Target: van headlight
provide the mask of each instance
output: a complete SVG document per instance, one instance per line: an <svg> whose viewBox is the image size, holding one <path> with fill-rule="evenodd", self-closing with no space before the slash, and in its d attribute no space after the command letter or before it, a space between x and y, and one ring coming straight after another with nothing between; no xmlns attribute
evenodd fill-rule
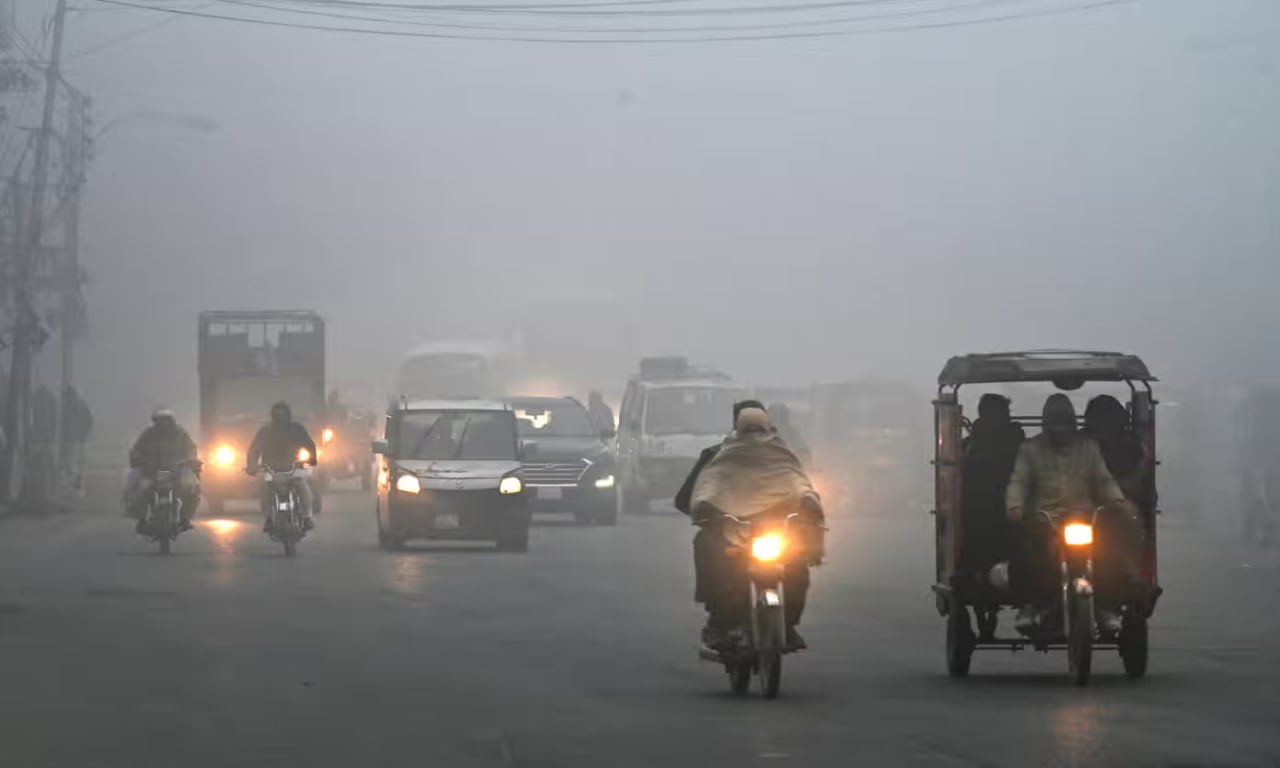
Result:
<svg viewBox="0 0 1280 768"><path fill-rule="evenodd" d="M595 480L593 485L598 489L606 490L614 488L615 484L615 476L611 474Z"/></svg>
<svg viewBox="0 0 1280 768"><path fill-rule="evenodd" d="M499 490L500 494L505 495L512 495L522 493L524 489L523 483L519 477L513 476L506 476L500 481Z"/></svg>
<svg viewBox="0 0 1280 768"><path fill-rule="evenodd" d="M416 475L410 474L401 474L396 481L396 490L408 494L419 494L421 491L421 484L419 479Z"/></svg>

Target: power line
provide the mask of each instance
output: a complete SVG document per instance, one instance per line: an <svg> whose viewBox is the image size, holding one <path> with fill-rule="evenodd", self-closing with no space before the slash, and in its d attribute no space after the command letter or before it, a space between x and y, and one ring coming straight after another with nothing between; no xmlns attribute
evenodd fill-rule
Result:
<svg viewBox="0 0 1280 768"><path fill-rule="evenodd" d="M751 5L663 8L635 8L630 6L653 4L668 4L676 2L705 3L706 0L616 0L600 3L547 3L511 5L407 4L381 2L377 0L284 0L296 4L365 10L426 11L456 13L476 13L510 15L623 17L628 16L704 16L789 13L899 4L913 2L926 2L930 0L807 0L803 2L777 3ZM624 6L605 11L604 7Z"/></svg>
<svg viewBox="0 0 1280 768"><path fill-rule="evenodd" d="M282 8L277 5L251 0L218 0L224 3L247 7L350 21L363 21L421 27L532 33L620 34L643 34L754 31L793 29L811 27L826 27L863 22L939 15L1012 4L1030 4L1038 0L973 0L949 6L879 14L832 18L820 18L752 24L649 27L622 27L602 28L488 24L436 21L429 22L362 16L293 8Z"/></svg>
<svg viewBox="0 0 1280 768"><path fill-rule="evenodd" d="M943 29L1077 13L1137 2L1139 0L1101 0L1042 10L972 19L871 28L798 32L781 32L772 34L708 36L700 37L635 37L608 39L592 39L538 36L494 35L472 35L387 29L379 29L298 23L151 6L125 0L94 0L110 5L206 19L280 28L323 31L390 37L505 42L571 44L639 44L761 41L846 36Z"/></svg>
<svg viewBox="0 0 1280 768"><path fill-rule="evenodd" d="M66 60L73 61L97 54L134 39L142 35L181 20L181 16L167 16L157 21L129 31L108 39L71 55ZM215 0L196 6L195 10L207 9L215 4ZM130 10L122 8L98 9L99 10Z"/></svg>

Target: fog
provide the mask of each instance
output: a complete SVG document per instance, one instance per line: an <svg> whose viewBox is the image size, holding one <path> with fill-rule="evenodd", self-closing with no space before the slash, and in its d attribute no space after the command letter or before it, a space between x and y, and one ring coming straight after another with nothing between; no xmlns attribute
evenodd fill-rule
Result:
<svg viewBox="0 0 1280 768"><path fill-rule="evenodd" d="M213 131L163 119L123 120L101 137L89 174L82 238L91 328L80 362L87 395L110 433L140 425L154 403L171 402L195 418L195 312L213 308L315 308L328 319L331 380L382 383L402 350L421 339L496 335L519 321L529 296L607 297L633 328L636 353L680 352L761 385L860 376L901 379L925 392L948 354L1025 347L1113 348L1141 353L1160 377L1182 383L1271 381L1280 371L1271 346L1280 245L1280 6L1269 0L1164 0L970 26L799 40L618 46L510 43L368 37L184 18L136 33L166 17L86 1L69 18L67 79L93 96L97 124L144 110L208 120ZM38 2L22 0L18 15L32 39L41 33Z"/></svg>

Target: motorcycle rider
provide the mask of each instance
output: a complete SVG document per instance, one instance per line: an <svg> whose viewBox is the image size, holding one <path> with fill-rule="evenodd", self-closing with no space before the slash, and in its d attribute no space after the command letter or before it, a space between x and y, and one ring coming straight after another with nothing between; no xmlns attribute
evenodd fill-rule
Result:
<svg viewBox="0 0 1280 768"><path fill-rule="evenodd" d="M1029 588L1033 603L1023 608L1017 622L1020 628L1035 624L1037 613L1036 605L1050 605L1058 576L1048 555L1054 530L1041 521L1041 512L1054 519L1073 510L1103 508L1098 517L1099 524L1108 530L1106 557L1122 579L1132 584L1139 581L1135 555L1142 533L1133 507L1108 469L1098 445L1093 439L1077 431L1075 409L1067 395L1054 394L1047 399L1042 412L1043 431L1021 445L1007 489L1006 506L1008 521L1024 526L1028 548L1022 577ZM1114 629L1116 616L1100 610L1100 624Z"/></svg>
<svg viewBox="0 0 1280 768"><path fill-rule="evenodd" d="M812 525L821 525L823 515L820 503L797 457L777 434L763 405L753 399L734 404L734 430L722 443L704 449L674 501L679 509L690 517L700 528L694 539L695 601L703 603L708 613L707 623L702 632L703 644L713 648L723 644L729 631L739 624L742 597L734 587L742 582L742 561L725 553L723 512L699 494L708 490L698 482L727 447L738 459L720 475L736 473L741 478L741 459L750 456L776 468L779 458L804 492L800 507ZM808 563L796 561L787 564L785 572L787 645L796 650L808 647L796 628L804 611L809 583ZM750 470L764 475L763 468Z"/></svg>
<svg viewBox="0 0 1280 768"><path fill-rule="evenodd" d="M177 422L174 412L166 408L158 408L151 415L152 424L141 433L129 453L129 468L123 500L127 516L137 519L137 529L141 534L145 519L148 492L151 488L151 479L157 470L179 467L178 495L181 501L181 529L191 529L191 521L200 499L199 479L197 469L197 448L190 436Z"/></svg>
<svg viewBox="0 0 1280 768"><path fill-rule="evenodd" d="M255 475L261 467L281 469L294 466L299 460L300 451L306 450L307 460L302 462L313 468L317 465L317 449L315 443L303 425L293 421L291 408L286 402L280 401L271 406L270 421L257 432L246 454L246 474ZM298 489L304 515L304 526L307 531L314 527L313 515L318 511L318 500L310 486L309 480L304 473L298 477ZM263 482L261 489L261 505L265 519L263 532L271 533L274 519L270 486Z"/></svg>

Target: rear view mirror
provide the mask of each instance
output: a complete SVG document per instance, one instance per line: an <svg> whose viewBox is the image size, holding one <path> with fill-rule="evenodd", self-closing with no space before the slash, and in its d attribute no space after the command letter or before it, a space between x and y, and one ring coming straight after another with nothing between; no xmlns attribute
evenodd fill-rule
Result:
<svg viewBox="0 0 1280 768"><path fill-rule="evenodd" d="M371 444L372 452L377 455L389 455L389 445L387 440L373 440Z"/></svg>

